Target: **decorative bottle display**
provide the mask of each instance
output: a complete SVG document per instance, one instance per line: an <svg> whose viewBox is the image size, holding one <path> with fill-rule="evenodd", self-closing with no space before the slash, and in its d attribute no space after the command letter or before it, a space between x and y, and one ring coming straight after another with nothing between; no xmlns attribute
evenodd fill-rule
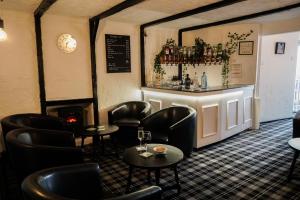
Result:
<svg viewBox="0 0 300 200"><path fill-rule="evenodd" d="M205 72L203 72L203 75L201 77L201 89L207 89L207 76Z"/></svg>
<svg viewBox="0 0 300 200"><path fill-rule="evenodd" d="M185 80L185 89L190 89L191 81L190 76L189 78L189 74L187 74Z"/></svg>

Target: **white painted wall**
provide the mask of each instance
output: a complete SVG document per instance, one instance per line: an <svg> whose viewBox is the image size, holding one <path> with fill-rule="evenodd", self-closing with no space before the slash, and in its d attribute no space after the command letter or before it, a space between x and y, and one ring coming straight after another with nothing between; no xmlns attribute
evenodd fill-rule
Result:
<svg viewBox="0 0 300 200"><path fill-rule="evenodd" d="M265 35L277 34L281 33L294 32L300 31L300 17L286 20L282 20L271 22L266 22L262 23L262 34Z"/></svg>
<svg viewBox="0 0 300 200"><path fill-rule="evenodd" d="M8 11L6 10L1 13L1 17L4 21L5 25L5 30L8 35L8 39L4 42L0 42L0 116L0 120L4 117L15 113L40 112L39 101L38 74L37 68L36 53L35 41L34 20L33 15L22 12ZM0 134L0 153L2 150L2 137Z"/></svg>
<svg viewBox="0 0 300 200"><path fill-rule="evenodd" d="M88 18L82 17L71 17L45 14L42 18L41 22L42 26L42 34L45 80L46 96L47 100L60 100L65 99L88 98L92 97L92 90L91 71L90 56L89 33L89 23ZM57 47L57 39L62 33L67 33L73 35L77 42L77 49L71 53L65 53Z"/></svg>
<svg viewBox="0 0 300 200"><path fill-rule="evenodd" d="M292 117L293 95L294 85L295 81L296 67L297 45L298 40L299 36L299 32L294 32L288 33L269 35L262 36L261 52L261 59L259 83L259 96L261 100L261 117L260 121L267 121L279 119L284 118ZM285 54L275 54L275 42L286 42Z"/></svg>
<svg viewBox="0 0 300 200"><path fill-rule="evenodd" d="M5 30L9 38L5 41L0 43L0 119L4 117L15 113L40 112L39 101L38 75L35 40L34 19L32 14L28 13L4 10L1 15L4 21L5 25Z"/></svg>
<svg viewBox="0 0 300 200"><path fill-rule="evenodd" d="M105 20L100 22L96 44L97 65L98 85L98 90L100 110L100 122L107 122L107 111L113 106L122 102L134 100L141 100L140 81L140 51L139 46L140 42L139 37L139 26L134 25L130 24L122 23ZM107 73L106 70L105 38L105 34L111 34L128 35L130 36L131 58L131 73Z"/></svg>

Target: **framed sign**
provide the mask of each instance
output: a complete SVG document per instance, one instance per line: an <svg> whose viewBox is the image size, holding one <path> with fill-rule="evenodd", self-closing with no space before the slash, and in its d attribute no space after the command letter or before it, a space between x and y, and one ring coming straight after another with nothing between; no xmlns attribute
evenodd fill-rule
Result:
<svg viewBox="0 0 300 200"><path fill-rule="evenodd" d="M130 42L130 36L124 35L119 35L105 34L106 55L107 71L107 73L131 72L131 61Z"/></svg>
<svg viewBox="0 0 300 200"><path fill-rule="evenodd" d="M254 41L240 41L239 44L239 55L253 55L253 51Z"/></svg>
<svg viewBox="0 0 300 200"><path fill-rule="evenodd" d="M276 42L275 49L275 54L284 54L285 52L285 42Z"/></svg>

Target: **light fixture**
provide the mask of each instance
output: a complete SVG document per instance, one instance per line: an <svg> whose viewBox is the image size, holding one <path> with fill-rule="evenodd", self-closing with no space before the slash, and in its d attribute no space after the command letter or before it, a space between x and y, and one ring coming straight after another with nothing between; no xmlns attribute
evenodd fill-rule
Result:
<svg viewBox="0 0 300 200"><path fill-rule="evenodd" d="M70 53L76 50L77 44L76 40L72 35L68 34L62 34L58 39L57 44L59 48L60 49L64 52L66 53Z"/></svg>
<svg viewBox="0 0 300 200"><path fill-rule="evenodd" d="M7 39L7 35L5 31L4 30L4 22L0 17L0 42L6 40Z"/></svg>

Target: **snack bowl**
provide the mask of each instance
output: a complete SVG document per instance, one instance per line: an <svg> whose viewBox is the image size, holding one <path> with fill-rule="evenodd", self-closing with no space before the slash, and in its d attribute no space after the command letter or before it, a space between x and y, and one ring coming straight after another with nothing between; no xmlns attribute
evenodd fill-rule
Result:
<svg viewBox="0 0 300 200"><path fill-rule="evenodd" d="M158 155L162 155L166 154L168 149L167 148L167 147L163 145L160 145L153 147L153 151Z"/></svg>

